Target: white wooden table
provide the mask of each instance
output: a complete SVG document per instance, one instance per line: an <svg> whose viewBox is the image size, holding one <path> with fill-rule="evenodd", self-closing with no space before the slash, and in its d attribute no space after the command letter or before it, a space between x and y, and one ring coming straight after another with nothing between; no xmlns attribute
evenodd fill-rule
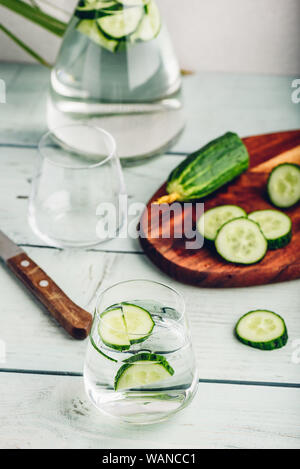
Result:
<svg viewBox="0 0 300 469"><path fill-rule="evenodd" d="M173 419L163 424L141 428L117 426L96 412L88 402L83 390L82 371L86 343L73 340L36 304L4 267L0 266L0 344L6 348L5 357L1 354L0 373L0 448L285 448L300 448L300 280L280 284L239 289L204 289L179 284L156 269L142 252L137 240L112 240L94 250L72 253L45 246L30 230L27 224L27 205L37 141L46 128L45 117L45 100L49 76L47 70L37 66L0 64L0 76L7 84L7 105L0 104L0 228L25 249L79 305L91 311L96 291L117 281L136 277L154 279L173 285L183 293L189 314L200 373L199 391L192 404ZM300 127L300 106L291 102L291 77L278 77L204 73L184 78L184 89L189 120L185 133L176 147L166 156L124 170L130 199L146 202L176 164L188 153L226 130L236 131L242 136ZM274 310L283 315L289 329L289 342L284 348L271 352L264 352L246 347L233 338L233 328L237 319L246 311L259 307Z"/></svg>

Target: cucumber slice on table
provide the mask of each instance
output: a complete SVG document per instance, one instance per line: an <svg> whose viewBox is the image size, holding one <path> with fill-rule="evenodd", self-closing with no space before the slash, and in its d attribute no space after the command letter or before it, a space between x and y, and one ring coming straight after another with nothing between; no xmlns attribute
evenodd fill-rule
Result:
<svg viewBox="0 0 300 469"><path fill-rule="evenodd" d="M274 168L271 172L268 179L267 188L269 197L271 202L276 206L280 208L288 208L296 204L300 199L300 165L289 163L283 163Z"/></svg>
<svg viewBox="0 0 300 469"><path fill-rule="evenodd" d="M136 31L132 34L130 38L131 42L142 41L149 41L155 38L159 34L161 27L161 19L159 9L154 1L150 0L150 1L146 7L146 13Z"/></svg>
<svg viewBox="0 0 300 469"><path fill-rule="evenodd" d="M92 20L81 20L76 27L79 32L89 37L93 41L102 47L112 52L115 52L118 46L119 42L115 40L107 38L101 31L98 27L96 21Z"/></svg>
<svg viewBox="0 0 300 469"><path fill-rule="evenodd" d="M155 324L150 313L142 307L127 303L123 302L122 305L123 312L129 340L131 344L138 343L146 340L149 335L152 331Z"/></svg>
<svg viewBox="0 0 300 469"><path fill-rule="evenodd" d="M216 240L217 233L223 224L235 218L247 217L247 213L241 207L234 205L220 205L222 206L215 207L204 212L199 219L197 223L197 228L200 234L206 239L212 241Z"/></svg>
<svg viewBox="0 0 300 469"><path fill-rule="evenodd" d="M127 359L126 361L117 372L114 383L114 389L117 391L124 389L134 388L152 384L169 378L174 374L174 370L163 356L150 353L141 353Z"/></svg>
<svg viewBox="0 0 300 469"><path fill-rule="evenodd" d="M144 8L140 7L131 7L133 8L128 8L110 15L103 16L97 20L97 24L105 36L112 39L118 40L127 36L133 33L138 27L145 13Z"/></svg>
<svg viewBox="0 0 300 469"><path fill-rule="evenodd" d="M276 210L269 209L267 210L261 210L255 211L249 214L248 218L258 223L264 235L267 240L269 249L276 249L281 248L285 246L291 241L292 235L292 224L291 220L289 216L281 212Z"/></svg>
<svg viewBox="0 0 300 469"><path fill-rule="evenodd" d="M246 264L253 264L263 259L267 251L267 242L258 224L253 221L246 218L238 218L225 223L219 230L216 238L215 245L218 253L226 260L233 263Z"/></svg>
<svg viewBox="0 0 300 469"><path fill-rule="evenodd" d="M257 310L249 312L240 318L235 328L235 333L238 339L243 343L252 347L264 350L271 350L282 347L287 343L288 337L286 325L282 317L272 311L264 310Z"/></svg>
<svg viewBox="0 0 300 469"><path fill-rule="evenodd" d="M119 350L128 350L131 344L142 342L148 338L154 328L155 324L150 313L142 307L132 304L124 302L119 305L110 308L101 314L99 326L99 334L103 342L110 347Z"/></svg>
<svg viewBox="0 0 300 469"><path fill-rule="evenodd" d="M104 344L111 348L118 350L128 350L130 347L130 343L124 318L123 311L121 307L115 307L117 308L108 310L101 314L100 319L98 330L100 336Z"/></svg>

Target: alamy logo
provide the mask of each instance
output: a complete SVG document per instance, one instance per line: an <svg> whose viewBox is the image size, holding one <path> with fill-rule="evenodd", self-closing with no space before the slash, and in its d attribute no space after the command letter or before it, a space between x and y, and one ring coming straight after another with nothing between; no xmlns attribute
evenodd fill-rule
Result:
<svg viewBox="0 0 300 469"><path fill-rule="evenodd" d="M6 102L6 88L5 81L2 79L0 79L0 104L5 104Z"/></svg>
<svg viewBox="0 0 300 469"><path fill-rule="evenodd" d="M296 104L300 103L300 78L298 78L293 80L291 85L293 89L294 87L295 89L291 95L291 99L294 104Z"/></svg>

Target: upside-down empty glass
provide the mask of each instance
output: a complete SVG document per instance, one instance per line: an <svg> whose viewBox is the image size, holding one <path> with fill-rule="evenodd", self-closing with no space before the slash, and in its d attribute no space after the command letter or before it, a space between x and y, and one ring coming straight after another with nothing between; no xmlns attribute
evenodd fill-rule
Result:
<svg viewBox="0 0 300 469"><path fill-rule="evenodd" d="M82 123L61 127L49 132L43 136L39 143L37 171L33 179L31 196L29 203L29 222L34 232L48 244L60 247L87 247L92 246L112 237L116 236L122 224L124 216L123 206L125 194L125 189L122 172L119 160L116 154L116 145L112 136L103 129Z"/></svg>
<svg viewBox="0 0 300 469"><path fill-rule="evenodd" d="M184 408L194 397L198 382L198 376L188 323L185 311L185 304L182 296L172 288L154 281L144 280L132 280L115 284L101 293L98 299L86 355L84 370L84 379L86 392L92 403L101 411L108 415L129 423L144 424L162 421Z"/></svg>

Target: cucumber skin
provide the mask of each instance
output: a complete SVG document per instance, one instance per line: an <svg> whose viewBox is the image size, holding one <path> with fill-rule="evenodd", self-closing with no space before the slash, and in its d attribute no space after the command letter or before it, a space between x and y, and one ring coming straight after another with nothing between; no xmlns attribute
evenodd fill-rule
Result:
<svg viewBox="0 0 300 469"><path fill-rule="evenodd" d="M98 348L91 335L90 336L90 340L91 344L97 352L107 359L111 360L109 361L117 362L117 360L116 360L111 357L110 357L103 352Z"/></svg>
<svg viewBox="0 0 300 469"><path fill-rule="evenodd" d="M259 311L263 311L260 309L250 311L242 316L237 323L234 330L235 335L238 340L244 344L254 348L267 351L277 349L285 346L288 340L288 334L285 322L281 316L269 310L262 310L267 311L277 316L283 321L285 328L282 336L273 340L266 342L253 342L245 339L240 336L237 331L240 321L246 316L250 314Z"/></svg>
<svg viewBox="0 0 300 469"><path fill-rule="evenodd" d="M246 147L236 133L228 132L222 136L217 138L195 152L191 154L170 173L167 183L167 193L179 192L180 196L178 200L182 201L186 200L197 199L207 196L239 175L249 168L249 155Z"/></svg>
<svg viewBox="0 0 300 469"><path fill-rule="evenodd" d="M284 247L288 245L290 242L292 238L292 230L290 230L290 232L283 236L274 240L267 240L268 245L268 249L273 250L279 249Z"/></svg>
<svg viewBox="0 0 300 469"><path fill-rule="evenodd" d="M299 165L295 163L281 163L271 170L267 182L267 189L268 197L270 201L275 207L283 209L287 209L296 205L300 200L300 197L294 204L287 206L279 206L275 203L273 202L270 189L269 187L272 175L278 168L284 166L288 166L286 165L292 166L298 169L300 173L300 165Z"/></svg>
<svg viewBox="0 0 300 469"><path fill-rule="evenodd" d="M160 355L151 353L145 353L139 353L125 360L126 364L125 362L119 369L115 377L114 384L114 389L117 390L118 381L123 373L135 363L133 362L140 361L154 361L161 365L167 370L171 377L172 376L173 376L175 372L173 368L172 368L164 357Z"/></svg>

